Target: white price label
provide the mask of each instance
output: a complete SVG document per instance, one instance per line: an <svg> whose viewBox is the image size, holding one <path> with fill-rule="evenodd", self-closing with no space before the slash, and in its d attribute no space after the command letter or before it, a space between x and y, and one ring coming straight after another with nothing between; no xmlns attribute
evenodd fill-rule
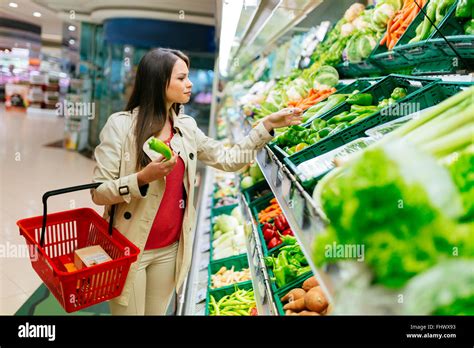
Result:
<svg viewBox="0 0 474 348"><path fill-rule="evenodd" d="M207 289L203 288L205 289L200 289L197 293L196 299L196 303L199 303L204 301L205 300L206 300L207 293Z"/></svg>
<svg viewBox="0 0 474 348"><path fill-rule="evenodd" d="M254 249L253 260L253 264L254 268L258 273L258 270L260 266L259 259L259 255L257 249L257 248Z"/></svg>
<svg viewBox="0 0 474 348"><path fill-rule="evenodd" d="M284 178L282 181L282 189L281 189L283 198L287 203L290 199L291 189L291 182L289 178L288 177L284 177Z"/></svg>
<svg viewBox="0 0 474 348"><path fill-rule="evenodd" d="M200 264L199 265L199 270L201 271L207 269L207 268L209 264L209 259L206 258L206 259L201 260Z"/></svg>

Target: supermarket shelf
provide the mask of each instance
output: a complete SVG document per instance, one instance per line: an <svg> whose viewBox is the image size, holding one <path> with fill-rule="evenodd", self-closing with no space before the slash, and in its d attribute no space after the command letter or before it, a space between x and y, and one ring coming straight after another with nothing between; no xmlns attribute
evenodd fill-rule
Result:
<svg viewBox="0 0 474 348"><path fill-rule="evenodd" d="M178 300L179 305L177 313L187 315L204 315L208 283L208 266L210 258L209 250L210 244L210 216L214 176L214 171L206 168L205 175L204 184L200 201L198 216L193 254L193 258L191 264L191 269L183 287L187 291L183 294L181 294Z"/></svg>
<svg viewBox="0 0 474 348"><path fill-rule="evenodd" d="M294 233L311 268L320 281L321 286L325 292L330 302L333 302L334 289L332 285L335 280L327 274L324 270L316 268L312 260L312 246L314 238L318 232L324 228L324 223L312 199L296 180L286 167L277 158L267 146L261 150L257 154L256 160L265 178L276 198L291 228Z"/></svg>
<svg viewBox="0 0 474 348"><path fill-rule="evenodd" d="M248 252L247 254L249 266L251 274L257 309L259 315L278 315L278 312L272 296L270 281L266 267L264 263L262 248L254 219L252 217L250 209L242 194L240 194L240 205L242 209L244 220L251 222L246 231L247 233L246 244Z"/></svg>

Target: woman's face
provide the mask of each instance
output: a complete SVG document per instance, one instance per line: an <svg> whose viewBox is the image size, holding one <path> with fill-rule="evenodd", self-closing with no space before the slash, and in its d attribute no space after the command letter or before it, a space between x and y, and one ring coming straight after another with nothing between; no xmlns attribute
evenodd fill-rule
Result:
<svg viewBox="0 0 474 348"><path fill-rule="evenodd" d="M167 102L172 103L179 103L183 104L189 102L191 95L191 90L193 85L188 76L189 72L188 68L185 62L181 59L177 59L177 60L173 68L170 80L169 85L166 91L166 96Z"/></svg>

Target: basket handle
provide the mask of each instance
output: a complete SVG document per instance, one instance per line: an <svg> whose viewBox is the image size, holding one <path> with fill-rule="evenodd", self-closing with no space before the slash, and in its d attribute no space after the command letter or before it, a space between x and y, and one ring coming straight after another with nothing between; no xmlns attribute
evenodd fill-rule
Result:
<svg viewBox="0 0 474 348"><path fill-rule="evenodd" d="M91 189L95 189L103 183L91 183L87 184L70 187L48 191L44 194L42 198L43 206L43 212L42 229L40 243L41 247L43 247L44 243L45 234L47 218L47 199L51 196L63 194L82 190ZM108 232L112 236L114 213L115 215L115 205L112 205L112 209L110 215Z"/></svg>

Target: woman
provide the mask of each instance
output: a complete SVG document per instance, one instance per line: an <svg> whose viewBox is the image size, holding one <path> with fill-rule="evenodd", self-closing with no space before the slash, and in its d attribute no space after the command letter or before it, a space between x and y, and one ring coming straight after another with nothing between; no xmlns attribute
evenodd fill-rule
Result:
<svg viewBox="0 0 474 348"><path fill-rule="evenodd" d="M91 193L95 204L107 206L103 217L108 218L112 205L116 205L114 226L141 250L138 260L131 266L122 295L110 301L111 312L115 315L144 315L165 314L174 291L179 291L190 267L194 237L195 209L193 205L196 168L196 161L200 160L207 164L225 171L235 171L246 165L249 160L249 154L253 155L271 139L274 128L301 123L301 109L283 110L266 117L238 144L226 150L221 143L208 137L198 128L194 119L179 112L180 106L190 100L192 84L189 78L189 59L181 51L157 48L147 53L139 63L134 88L125 112L116 113L110 116L100 135L100 143L95 150L96 166L94 170L94 182L104 182ZM153 135L168 143L175 154L169 161L158 160L152 161L143 150L143 145Z"/></svg>

